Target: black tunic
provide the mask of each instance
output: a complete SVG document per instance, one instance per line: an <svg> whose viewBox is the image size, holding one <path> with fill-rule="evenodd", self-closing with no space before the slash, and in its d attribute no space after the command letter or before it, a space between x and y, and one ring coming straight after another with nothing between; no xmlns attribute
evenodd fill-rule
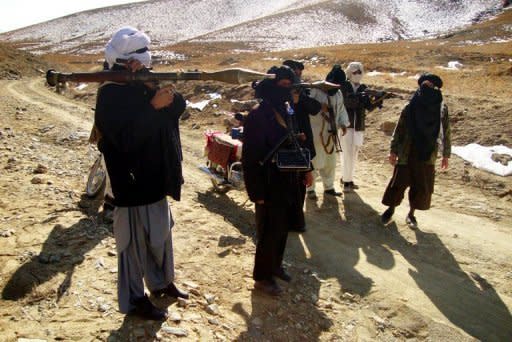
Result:
<svg viewBox="0 0 512 342"><path fill-rule="evenodd" d="M114 206L136 206L154 203L169 195L179 201L181 186L183 182L181 164L182 158L179 131L179 117L185 108L185 102L181 95L176 94L172 106L156 111L149 102L156 92L141 84L123 84L111 83L99 87L95 115L95 123L102 136L98 144L99 149L103 153L110 178L114 195Z"/></svg>
<svg viewBox="0 0 512 342"><path fill-rule="evenodd" d="M272 161L272 158L263 165L259 164L265 157L279 142L287 133L287 129L278 123L274 109L264 101L260 106L250 112L244 124L244 143L242 155L242 162L246 189L252 202L264 201L264 204L256 204L256 221L258 240L256 248L255 263L253 274L254 280L272 280L273 275L277 273L282 263L289 228L292 222L289 214L294 211L300 198L300 182L302 178L299 172L280 172Z"/></svg>

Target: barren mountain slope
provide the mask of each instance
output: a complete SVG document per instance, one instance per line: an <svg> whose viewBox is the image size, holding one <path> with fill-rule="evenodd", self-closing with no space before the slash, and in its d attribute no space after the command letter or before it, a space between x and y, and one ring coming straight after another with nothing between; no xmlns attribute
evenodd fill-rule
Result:
<svg viewBox="0 0 512 342"><path fill-rule="evenodd" d="M159 48L185 41L215 42L222 41L242 43L254 50L278 50L349 43L373 42L409 38L421 38L463 27L483 13L499 11L499 1L493 0L454 1L400 0L299 0L249 1L245 0L215 1L155 0L105 8L78 13L0 35L0 39L15 42L30 50L41 53L60 52L75 54L98 52L117 28L127 25L135 26L151 33L155 47Z"/></svg>

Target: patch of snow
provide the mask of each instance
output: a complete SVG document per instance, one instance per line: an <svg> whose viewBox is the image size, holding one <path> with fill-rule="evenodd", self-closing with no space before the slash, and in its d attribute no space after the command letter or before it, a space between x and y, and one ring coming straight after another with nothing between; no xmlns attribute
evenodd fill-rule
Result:
<svg viewBox="0 0 512 342"><path fill-rule="evenodd" d="M177 60L182 61L187 60L187 56L172 51L158 50L152 50L152 56L153 60L158 59L156 60L168 61Z"/></svg>
<svg viewBox="0 0 512 342"><path fill-rule="evenodd" d="M403 76L404 76L408 73L404 71L402 72L397 73L393 72L389 73L390 76L394 78L394 77Z"/></svg>
<svg viewBox="0 0 512 342"><path fill-rule="evenodd" d="M207 94L210 98L212 100L218 99L222 98L222 95L218 93L211 93Z"/></svg>
<svg viewBox="0 0 512 342"><path fill-rule="evenodd" d="M491 158L493 154L504 154L512 156L512 149L502 145L500 145L489 147L482 146L474 143L464 146L454 146L452 149L452 153L457 155L472 164L476 168L490 172L500 176L508 176L512 175L512 162L510 162L506 165L496 162Z"/></svg>
<svg viewBox="0 0 512 342"><path fill-rule="evenodd" d="M86 86L87 88L89 84L87 83L81 83L74 88L77 90L82 90L86 88Z"/></svg>
<svg viewBox="0 0 512 342"><path fill-rule="evenodd" d="M191 108L197 109L200 111L204 110L205 107L213 100L222 98L222 95L218 93L210 93L206 95L210 98L209 100L205 100L194 103L187 101L186 100L186 105ZM214 105L214 109L216 106L217 105Z"/></svg>
<svg viewBox="0 0 512 342"><path fill-rule="evenodd" d="M210 102L210 100L205 100L201 101L194 103L187 101L186 100L187 107L194 108L192 109L197 109L200 111L204 110L204 109Z"/></svg>
<svg viewBox="0 0 512 342"><path fill-rule="evenodd" d="M447 66L439 66L435 67L438 68L446 70L458 71L464 67L464 65L458 61L451 61L449 62L448 62Z"/></svg>
<svg viewBox="0 0 512 342"><path fill-rule="evenodd" d="M470 45L482 46L487 44L496 43L507 43L512 42L512 38L505 39L507 38L494 37L492 37L484 41L478 40L469 40L458 42L456 45L460 47L464 47Z"/></svg>
<svg viewBox="0 0 512 342"><path fill-rule="evenodd" d="M463 68L464 65L458 61L452 61L448 62L448 68L452 68L457 69Z"/></svg>
<svg viewBox="0 0 512 342"><path fill-rule="evenodd" d="M386 73L377 71L373 70L375 71L371 71L365 74L367 76L373 77L376 76L388 75L393 78L401 76L405 76L408 74L405 71L397 73L395 72Z"/></svg>

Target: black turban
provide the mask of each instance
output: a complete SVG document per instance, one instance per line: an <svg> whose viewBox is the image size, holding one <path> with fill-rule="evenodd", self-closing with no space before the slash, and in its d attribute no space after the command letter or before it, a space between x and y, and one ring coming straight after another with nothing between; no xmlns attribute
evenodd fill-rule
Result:
<svg viewBox="0 0 512 342"><path fill-rule="evenodd" d="M271 67L267 72L267 74L274 74L276 75L274 79L277 81L284 79L290 79L293 83L296 77L296 76L292 69L289 67L284 65L279 67L275 66Z"/></svg>
<svg viewBox="0 0 512 342"><path fill-rule="evenodd" d="M418 85L421 86L421 84L425 81L429 81L434 84L437 88L442 88L443 84L443 83L442 79L438 76L434 74L430 73L423 73L418 80Z"/></svg>
<svg viewBox="0 0 512 342"><path fill-rule="evenodd" d="M303 70L304 70L304 64L301 62L293 60L285 60L282 64L289 67L294 70L296 69Z"/></svg>
<svg viewBox="0 0 512 342"><path fill-rule="evenodd" d="M326 77L326 81L331 82L337 84L342 84L345 80L346 82L346 75L345 73L339 64L335 64L329 73L328 73Z"/></svg>

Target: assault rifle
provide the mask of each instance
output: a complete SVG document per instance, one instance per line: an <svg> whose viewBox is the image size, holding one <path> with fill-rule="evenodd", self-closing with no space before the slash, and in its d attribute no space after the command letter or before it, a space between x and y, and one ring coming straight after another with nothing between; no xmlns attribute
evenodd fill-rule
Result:
<svg viewBox="0 0 512 342"><path fill-rule="evenodd" d="M363 92L360 93L361 96L367 96L369 99L371 105L377 105L378 108L382 108L382 103L384 99L389 98L398 98L402 99L404 98L400 95L390 92L375 90L366 88Z"/></svg>
<svg viewBox="0 0 512 342"><path fill-rule="evenodd" d="M329 134L329 138L325 144L322 137L322 144L327 154L332 154L336 149L336 152L341 152L342 150L341 144L338 133L338 129L334 111L330 102L330 97L328 97L328 113L320 113L324 119L328 123L329 127L327 131ZM333 142L333 145L331 149L327 151L327 147L331 138Z"/></svg>
<svg viewBox="0 0 512 342"><path fill-rule="evenodd" d="M328 105L329 109L328 113L320 113L329 126L328 130L329 136L325 144L322 138L322 144L327 153L330 154L336 149L336 153L341 151L341 145L337 129L337 125L333 109L331 105L330 100ZM305 83L305 82L292 85L294 88L303 89L319 89L326 93L330 90L339 89L341 88L341 85L323 80L310 83ZM333 145L331 149L328 152L327 147L332 139Z"/></svg>
<svg viewBox="0 0 512 342"><path fill-rule="evenodd" d="M384 99L389 98L398 98L403 99L403 97L399 95L389 92L370 89L367 88L363 91L359 93L354 93L344 94L345 106L348 109L353 109L366 108L370 112L377 108L382 108Z"/></svg>
<svg viewBox="0 0 512 342"><path fill-rule="evenodd" d="M159 73L146 70L140 72L120 71L114 71L110 70L104 71L84 73L61 73L52 69L47 71L46 80L49 85L58 87L69 81L80 82L103 82L107 81L120 82L143 81L141 82L162 81L195 80L204 81L211 80L234 84L240 84L266 78L272 78L276 75L262 73L246 69L235 68L212 72L197 71L191 72L161 72Z"/></svg>

